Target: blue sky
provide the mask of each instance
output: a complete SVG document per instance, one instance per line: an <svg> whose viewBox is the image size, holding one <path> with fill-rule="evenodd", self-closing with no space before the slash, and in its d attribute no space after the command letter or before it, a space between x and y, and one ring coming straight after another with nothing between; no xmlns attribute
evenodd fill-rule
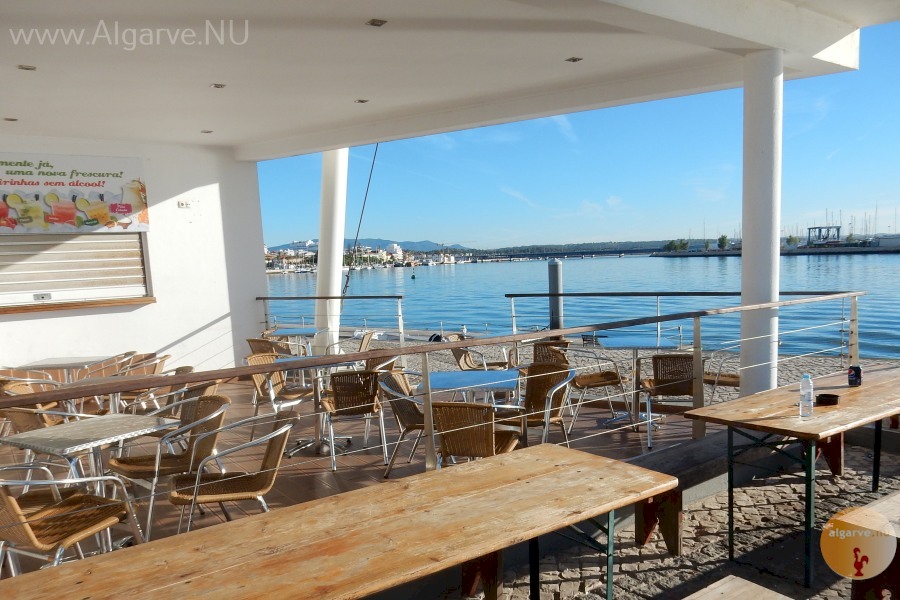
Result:
<svg viewBox="0 0 900 600"><path fill-rule="evenodd" d="M695 238L739 235L741 224L742 127L742 91L738 89L384 143L380 145L359 237L458 244L476 249L519 245ZM876 210L878 233L896 233L900 192L900 22L862 30L860 71L785 82L782 211L782 233L804 235L807 226L842 223L845 235L853 224L854 234L874 233ZM318 237L321 154L315 154L261 162L258 168L265 244L273 245ZM351 148L346 237L355 235L375 146Z"/></svg>

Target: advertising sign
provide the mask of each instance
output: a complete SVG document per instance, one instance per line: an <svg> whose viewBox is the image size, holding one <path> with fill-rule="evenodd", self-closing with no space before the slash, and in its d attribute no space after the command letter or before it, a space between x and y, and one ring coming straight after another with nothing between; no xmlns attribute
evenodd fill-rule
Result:
<svg viewBox="0 0 900 600"><path fill-rule="evenodd" d="M142 178L142 162L140 158L13 153L0 153L0 233L58 233L147 231L149 227L146 188Z"/></svg>

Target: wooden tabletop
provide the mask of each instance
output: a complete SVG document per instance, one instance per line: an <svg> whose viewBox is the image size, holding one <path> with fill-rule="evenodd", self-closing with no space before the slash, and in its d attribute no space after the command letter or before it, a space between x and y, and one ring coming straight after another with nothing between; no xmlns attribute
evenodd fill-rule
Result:
<svg viewBox="0 0 900 600"><path fill-rule="evenodd" d="M254 516L0 581L0 597L56 600L67 597L104 598L216 597L221 598L359 598L436 572L675 488L678 479L622 462L548 444L544 444L489 458L404 478Z"/></svg>
<svg viewBox="0 0 900 600"><path fill-rule="evenodd" d="M729 426L778 434L803 439L820 440L900 413L900 367L889 365L866 365L863 374L863 385L856 387L848 387L846 373L814 379L814 393L834 393L840 395L839 404L834 406L815 406L812 416L800 419L799 414L799 382L786 386L754 394L722 403L691 410L685 413L686 417Z"/></svg>

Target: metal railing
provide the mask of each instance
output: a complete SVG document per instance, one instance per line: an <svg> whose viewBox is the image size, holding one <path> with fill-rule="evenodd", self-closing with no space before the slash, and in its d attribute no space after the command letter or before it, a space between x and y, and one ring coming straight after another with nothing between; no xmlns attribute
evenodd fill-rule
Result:
<svg viewBox="0 0 900 600"><path fill-rule="evenodd" d="M470 338L447 342L435 342L397 348L383 348L340 355L301 357L274 365L257 365L163 376L145 376L123 377L121 381L95 383L85 380L83 385L0 399L0 408L20 406L162 386L177 386L209 380L229 380L254 374L286 370L309 370L326 369L339 363L412 356L420 358L425 391L422 396L428 429L426 433L426 466L433 469L437 464L430 419L430 408L432 397L429 379L435 353L463 347L486 348L512 344L517 349L539 339L590 335L644 325L653 325L691 320L693 332L691 350L694 355L695 379L702 379L703 351L702 334L701 322L711 317L836 300L850 300L849 318L838 321L847 334L846 354L852 365L859 362L858 318L857 299L866 292L825 292L816 296L745 306L738 306L683 312L588 324L572 327L481 338ZM703 406L702 385L694 387L701 390L693 399L694 406ZM795 332L802 336L808 332L805 327ZM703 435L703 430L694 430L695 438ZM735 348L742 340L738 340L729 348ZM310 416L316 418L320 412Z"/></svg>

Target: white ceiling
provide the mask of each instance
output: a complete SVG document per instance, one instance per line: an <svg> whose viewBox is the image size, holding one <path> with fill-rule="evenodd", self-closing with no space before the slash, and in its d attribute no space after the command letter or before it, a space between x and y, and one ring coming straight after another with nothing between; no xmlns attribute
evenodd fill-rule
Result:
<svg viewBox="0 0 900 600"><path fill-rule="evenodd" d="M856 67L859 27L900 19L900 0L306 0L192 0L188 2L137 2L133 0L4 0L0 8L0 117L19 121L0 121L0 134L168 142L231 147L240 159L255 160L733 87L741 85L743 54L772 47L785 49L785 76L791 78L831 73ZM12 37L19 29L84 30L83 44L14 43ZM234 26L233 40L206 39L207 21L216 28ZM365 25L372 17L388 21L380 28ZM145 43L148 28L162 40ZM198 34L193 40L180 38L187 29ZM37 66L37 71L18 70L21 64ZM211 83L226 83L223 89L210 88Z"/></svg>

